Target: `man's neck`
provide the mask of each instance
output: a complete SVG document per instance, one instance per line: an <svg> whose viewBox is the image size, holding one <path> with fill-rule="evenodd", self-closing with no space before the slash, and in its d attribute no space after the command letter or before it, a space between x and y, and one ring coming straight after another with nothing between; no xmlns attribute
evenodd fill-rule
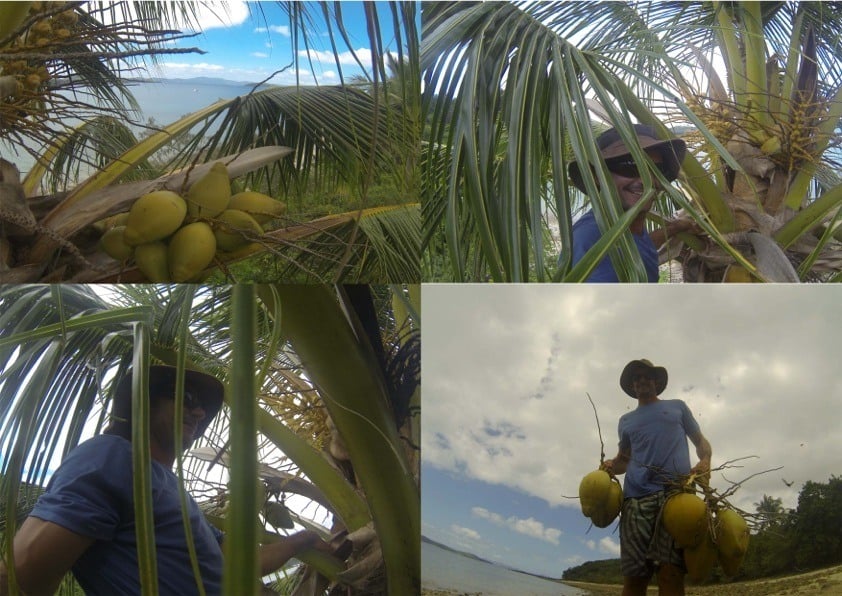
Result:
<svg viewBox="0 0 842 596"><path fill-rule="evenodd" d="M175 454L168 450L161 447L153 440L150 444L150 450L151 458L168 468L166 469L171 469L175 460Z"/></svg>
<svg viewBox="0 0 842 596"><path fill-rule="evenodd" d="M656 395L649 396L638 396L638 406L648 405L655 402L660 401L659 397Z"/></svg>

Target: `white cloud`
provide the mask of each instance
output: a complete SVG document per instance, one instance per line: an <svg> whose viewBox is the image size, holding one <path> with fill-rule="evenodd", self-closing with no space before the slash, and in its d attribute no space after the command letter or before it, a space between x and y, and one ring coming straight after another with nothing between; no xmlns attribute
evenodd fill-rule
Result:
<svg viewBox="0 0 842 596"><path fill-rule="evenodd" d="M453 524L451 527L451 531L458 536L464 538L477 541L481 540L481 535L474 530L469 528L460 526Z"/></svg>
<svg viewBox="0 0 842 596"><path fill-rule="evenodd" d="M269 56L268 54L261 52L252 52L250 55L256 58L268 58Z"/></svg>
<svg viewBox="0 0 842 596"><path fill-rule="evenodd" d="M561 530L553 528L545 528L543 523L532 518L522 519L512 516L505 518L499 514L490 511L482 507L473 507L471 510L473 516L488 520L494 524L502 527L506 527L515 532L557 545L559 544L559 538L562 534Z"/></svg>
<svg viewBox="0 0 842 596"><path fill-rule="evenodd" d="M599 540L599 552L609 555L613 557L620 557L620 546L619 542L610 537L606 536Z"/></svg>
<svg viewBox="0 0 842 596"><path fill-rule="evenodd" d="M270 32L277 33L286 37L290 37L290 31L289 26L283 25L271 25L268 27L258 27L254 29L254 33L263 33Z"/></svg>
<svg viewBox="0 0 842 596"><path fill-rule="evenodd" d="M299 57L319 63L335 64L338 56L339 65L357 65L357 60L365 66L371 65L371 53L370 49L364 48L360 48L352 52L349 50L336 55L330 50L319 51L311 49L307 50L300 50L298 53Z"/></svg>

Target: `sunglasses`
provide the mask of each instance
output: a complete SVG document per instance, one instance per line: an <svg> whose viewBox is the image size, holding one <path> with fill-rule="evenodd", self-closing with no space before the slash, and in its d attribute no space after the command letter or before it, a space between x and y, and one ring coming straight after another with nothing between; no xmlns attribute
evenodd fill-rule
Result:
<svg viewBox="0 0 842 596"><path fill-rule="evenodd" d="M641 178L638 165L631 156L625 155L607 159L606 158L605 163L607 168L614 173L627 178ZM654 164L665 178L669 181L674 180L676 176L667 162L663 162Z"/></svg>

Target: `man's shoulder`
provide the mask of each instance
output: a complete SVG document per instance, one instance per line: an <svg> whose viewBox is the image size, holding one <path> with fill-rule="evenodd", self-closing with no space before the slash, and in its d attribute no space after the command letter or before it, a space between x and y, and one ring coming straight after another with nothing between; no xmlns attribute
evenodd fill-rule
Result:
<svg viewBox="0 0 842 596"><path fill-rule="evenodd" d="M598 232L598 227L596 224L595 216L594 212L591 210L587 212L574 222L572 228L574 232L578 231L581 232L589 229L594 227Z"/></svg>

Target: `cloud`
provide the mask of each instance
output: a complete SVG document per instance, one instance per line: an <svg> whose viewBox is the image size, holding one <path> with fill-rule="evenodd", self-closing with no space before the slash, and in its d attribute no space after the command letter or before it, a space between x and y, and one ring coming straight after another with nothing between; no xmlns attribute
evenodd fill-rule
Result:
<svg viewBox="0 0 842 596"><path fill-rule="evenodd" d="M256 58L268 58L269 56L268 54L261 52L252 52L250 55Z"/></svg>
<svg viewBox="0 0 842 596"><path fill-rule="evenodd" d="M270 32L277 33L286 37L290 37L290 31L289 26L283 25L271 25L268 27L258 27L254 29L254 33L263 33Z"/></svg>
<svg viewBox="0 0 842 596"><path fill-rule="evenodd" d="M508 528L511 530L524 535L558 545L562 531L554 528L545 528L543 523L532 518L520 519L514 516L505 518L499 514L490 511L482 507L473 507L471 510L472 515L479 518L488 520L495 525Z"/></svg>
<svg viewBox="0 0 842 596"><path fill-rule="evenodd" d="M620 557L620 545L618 541L616 541L610 537L607 536L600 539L598 544L598 548L599 552L609 555L613 557Z"/></svg>
<svg viewBox="0 0 842 596"><path fill-rule="evenodd" d="M451 527L451 531L458 536L464 538L477 541L481 540L481 535L477 532L469 528L464 527L453 524Z"/></svg>
<svg viewBox="0 0 842 596"><path fill-rule="evenodd" d="M357 66L357 59L365 66L371 64L371 50L363 47L353 51L347 50L336 55L330 50L321 51L312 49L306 50L300 50L298 53L299 57L311 60L318 63L324 63L335 64L338 57L339 64Z"/></svg>

